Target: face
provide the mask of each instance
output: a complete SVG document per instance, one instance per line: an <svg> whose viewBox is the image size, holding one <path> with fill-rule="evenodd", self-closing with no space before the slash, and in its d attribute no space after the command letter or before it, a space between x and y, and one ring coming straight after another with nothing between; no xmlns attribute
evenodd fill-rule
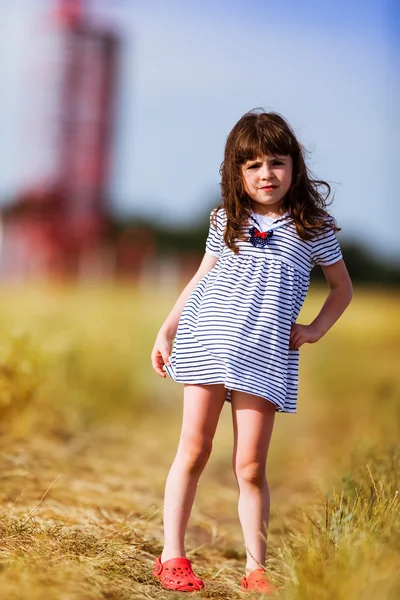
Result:
<svg viewBox="0 0 400 600"><path fill-rule="evenodd" d="M256 213L273 216L282 214L282 208L283 200L290 188L292 180L292 168L293 170L292 157L289 155L277 155L273 156L264 156L251 161L248 161L242 165L242 171L245 189L251 200L252 208Z"/></svg>

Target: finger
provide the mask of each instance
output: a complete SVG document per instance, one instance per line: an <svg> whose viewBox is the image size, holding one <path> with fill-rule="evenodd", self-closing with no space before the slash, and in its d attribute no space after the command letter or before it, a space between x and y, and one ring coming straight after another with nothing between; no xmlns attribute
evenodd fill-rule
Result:
<svg viewBox="0 0 400 600"><path fill-rule="evenodd" d="M166 375L162 368L164 363L161 355L160 354L158 350L156 353L152 355L152 364L153 368L157 374L163 378L167 377L166 376Z"/></svg>
<svg viewBox="0 0 400 600"><path fill-rule="evenodd" d="M159 360L159 354L157 350L154 350L151 355L151 362L154 369L156 369L158 368Z"/></svg>
<svg viewBox="0 0 400 600"><path fill-rule="evenodd" d="M158 358L158 371L160 375L164 378L166 378L166 372L164 369L164 365L165 363L161 355Z"/></svg>
<svg viewBox="0 0 400 600"><path fill-rule="evenodd" d="M169 356L170 352L169 353L169 348L165 348L161 350L162 359L164 364L168 366L170 366Z"/></svg>
<svg viewBox="0 0 400 600"><path fill-rule="evenodd" d="M292 335L290 340L292 345L295 345L296 342L299 337L299 333L298 332L294 332L293 335Z"/></svg>
<svg viewBox="0 0 400 600"><path fill-rule="evenodd" d="M301 335L297 332L296 333L293 337L292 344L292 348L293 350L297 350L299 347L299 345L298 345L301 339Z"/></svg>
<svg viewBox="0 0 400 600"><path fill-rule="evenodd" d="M303 334L301 334L297 340L296 346L298 347L295 349L298 349L304 345L308 340L307 335Z"/></svg>
<svg viewBox="0 0 400 600"><path fill-rule="evenodd" d="M160 377L165 378L166 376L165 372L161 369L163 368L155 367L154 369L155 371Z"/></svg>
<svg viewBox="0 0 400 600"><path fill-rule="evenodd" d="M296 341L301 334L301 328L300 330L297 326L292 332L290 338L292 343Z"/></svg>
<svg viewBox="0 0 400 600"><path fill-rule="evenodd" d="M156 370L158 365L157 366L157 361L156 354L153 352L152 351L151 358L151 363L154 370Z"/></svg>

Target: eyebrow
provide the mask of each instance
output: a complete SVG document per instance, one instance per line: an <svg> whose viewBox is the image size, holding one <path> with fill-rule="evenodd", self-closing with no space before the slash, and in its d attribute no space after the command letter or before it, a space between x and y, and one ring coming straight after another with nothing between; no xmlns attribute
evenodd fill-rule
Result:
<svg viewBox="0 0 400 600"><path fill-rule="evenodd" d="M286 155L276 155L271 158L266 159L270 162L274 161L275 160L280 160L285 161L287 157ZM244 164L248 164L262 162L262 159L260 158L256 158L258 159L251 159L247 160Z"/></svg>

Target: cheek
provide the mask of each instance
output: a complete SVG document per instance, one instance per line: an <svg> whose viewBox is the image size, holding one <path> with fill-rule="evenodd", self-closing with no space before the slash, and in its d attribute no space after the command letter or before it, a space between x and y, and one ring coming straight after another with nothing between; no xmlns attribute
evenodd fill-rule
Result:
<svg viewBox="0 0 400 600"><path fill-rule="evenodd" d="M254 187L256 179L256 175L255 173L251 173L244 177L244 181L246 186L251 189L253 187Z"/></svg>
<svg viewBox="0 0 400 600"><path fill-rule="evenodd" d="M285 186L289 189L292 183L292 171L285 173L285 180L284 178Z"/></svg>
<svg viewBox="0 0 400 600"><path fill-rule="evenodd" d="M248 194L251 188L251 180L247 177L244 176L243 179L243 185L244 189Z"/></svg>
<svg viewBox="0 0 400 600"><path fill-rule="evenodd" d="M293 164L291 160L287 170L287 179L289 187L291 186L293 179Z"/></svg>

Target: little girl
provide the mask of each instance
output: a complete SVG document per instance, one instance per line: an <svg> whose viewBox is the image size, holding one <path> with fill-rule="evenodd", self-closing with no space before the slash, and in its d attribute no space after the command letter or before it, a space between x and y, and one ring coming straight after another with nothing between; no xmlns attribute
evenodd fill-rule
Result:
<svg viewBox="0 0 400 600"><path fill-rule="evenodd" d="M182 429L177 453L166 482L164 510L164 549L155 566L154 573L164 587L170 590L192 591L202 589L205 583L193 573L190 561L185 556L184 537L199 478L209 458L220 413L225 400L230 400L234 433L233 466L239 489L238 509L247 555L246 570L241 582L242 588L270 594L276 589L265 573L266 542L270 505L269 490L266 478L266 460L276 412L295 413L298 389L298 352L303 343L315 343L325 335L350 303L353 289L335 234L338 229L325 207L331 189L327 183L312 179L305 164L302 147L288 123L278 114L252 111L241 118L228 136L222 168L222 206L212 211L205 255L196 273L184 290L158 333L151 356L153 369L163 378L168 373L175 381L184 383L184 407ZM309 287L310 271L314 265L321 265L330 290L320 312L310 324L295 323Z"/></svg>

